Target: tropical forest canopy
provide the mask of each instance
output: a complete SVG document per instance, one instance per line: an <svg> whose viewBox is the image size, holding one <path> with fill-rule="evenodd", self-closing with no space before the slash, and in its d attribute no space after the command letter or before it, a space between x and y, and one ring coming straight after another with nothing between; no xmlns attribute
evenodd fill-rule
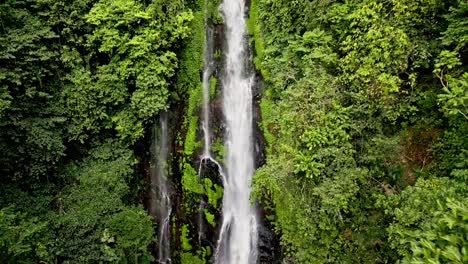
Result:
<svg viewBox="0 0 468 264"><path fill-rule="evenodd" d="M260 127L266 140L265 164L257 170L253 183L253 199L259 200L280 242L277 263L468 263L468 2L461 0L251 0L248 25L255 66L259 77ZM145 151L157 114L175 105L182 124L177 130L176 172L172 180L186 200L205 192L215 205L220 198L218 187L207 181L203 187L193 178L196 174L188 162L200 146L197 137L197 117L201 95L200 80L203 67L204 9L213 23L222 24L217 8L219 0L201 0L4 0L0 7L0 263L151 263L157 240L154 223L143 206L142 195L145 189ZM197 257L188 227L195 221L185 203L174 221L182 229L174 231L174 263L209 263L211 251Z"/></svg>

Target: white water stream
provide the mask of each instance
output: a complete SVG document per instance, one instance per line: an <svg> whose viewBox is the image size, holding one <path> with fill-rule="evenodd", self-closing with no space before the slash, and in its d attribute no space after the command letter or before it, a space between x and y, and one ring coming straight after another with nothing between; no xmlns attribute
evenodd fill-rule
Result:
<svg viewBox="0 0 468 264"><path fill-rule="evenodd" d="M159 246L158 263L165 264L171 264L170 239L170 218L172 210L171 204L170 191L168 184L168 167L167 163L168 157L168 122L167 113L161 113L159 123L159 133L155 132L154 137L153 156L152 181L154 185L154 190L158 195L156 209L159 231Z"/></svg>
<svg viewBox="0 0 468 264"><path fill-rule="evenodd" d="M253 140L252 99L252 88L254 76L246 70L246 63L248 59L245 16L245 0L224 0L221 8L226 28L225 73L223 80L223 108L226 121L225 152L225 170L226 176L223 180L224 187L223 206L223 221L218 242L218 247L216 253L216 263L223 264L248 264L257 262L257 244L258 236L256 212L250 202L251 180L254 173Z"/></svg>
<svg viewBox="0 0 468 264"><path fill-rule="evenodd" d="M209 105L210 99L210 79L212 75L213 71L213 29L208 26L207 22L205 22L206 32L205 42L204 61L204 67L202 85L203 83L203 92L202 123L202 127L204 138L204 143L203 158L211 158L210 147L211 142L210 125Z"/></svg>

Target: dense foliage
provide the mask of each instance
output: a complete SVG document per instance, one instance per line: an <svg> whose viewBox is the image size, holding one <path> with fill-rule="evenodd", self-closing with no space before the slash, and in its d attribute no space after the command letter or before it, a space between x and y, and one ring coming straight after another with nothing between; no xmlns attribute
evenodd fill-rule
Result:
<svg viewBox="0 0 468 264"><path fill-rule="evenodd" d="M267 142L265 165L258 169L253 182L253 199L260 199L281 243L281 263L468 263L468 2L461 0L251 0L248 23L255 65L260 77L261 127ZM217 38L222 38L222 17L218 9L221 0L3 0L0 8L0 263L149 263L155 259L151 252L157 245L154 222L142 206L148 138L156 115L171 105L175 108L173 184L177 206L171 219L174 263L205 263L212 260L214 245L200 242L198 221L203 221L214 237L224 189L212 178L199 179L197 167L201 147L199 121L206 23L216 29ZM214 128L212 150L221 161L223 153L221 127ZM217 71L210 81L213 107L220 106L217 79L223 74ZM222 64L221 42L216 44L213 64ZM206 204L201 215L198 206L203 200Z"/></svg>
<svg viewBox="0 0 468 264"><path fill-rule="evenodd" d="M5 0L0 5L0 177L0 263L147 263L152 259L148 246L154 241L154 227L150 218L142 207L138 195L143 178L136 169L139 161L133 150L158 112L167 108L174 76L178 66L180 42L190 34L188 24L193 17L192 12L181 1L95 0Z"/></svg>
<svg viewBox="0 0 468 264"><path fill-rule="evenodd" d="M267 164L257 171L254 184L256 194L268 204L276 231L280 234L286 260L296 263L393 263L400 260L404 263L464 263L468 261L467 219L468 127L467 111L468 97L468 45L467 40L468 6L466 1L410 1L402 0L382 1L376 0L354 1L314 1L253 0L249 24L256 53L255 64L264 77L265 92L261 101L263 130L268 141Z"/></svg>

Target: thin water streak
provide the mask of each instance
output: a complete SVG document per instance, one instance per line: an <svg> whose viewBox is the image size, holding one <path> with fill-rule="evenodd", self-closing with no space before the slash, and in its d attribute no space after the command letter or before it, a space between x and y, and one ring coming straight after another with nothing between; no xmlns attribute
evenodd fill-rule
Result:
<svg viewBox="0 0 468 264"><path fill-rule="evenodd" d="M170 217L172 212L171 195L170 186L168 182L168 167L167 163L168 159L168 120L167 113L164 112L160 114L159 121L159 129L155 129L153 145L152 149L153 161L151 173L151 176L153 184L153 191L156 192L158 199L158 203L156 206L156 214L158 223L159 231L158 263L163 264L171 264L170 223Z"/></svg>

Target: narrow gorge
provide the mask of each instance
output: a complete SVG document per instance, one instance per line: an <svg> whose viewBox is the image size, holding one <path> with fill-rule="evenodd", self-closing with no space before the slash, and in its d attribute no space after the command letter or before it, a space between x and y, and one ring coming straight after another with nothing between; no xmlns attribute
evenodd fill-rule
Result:
<svg viewBox="0 0 468 264"><path fill-rule="evenodd" d="M189 120L196 129L195 146L189 156L185 151L180 158L187 162L182 169L182 183L173 182L181 187L179 198L179 203L171 203L168 195L167 200L155 199L159 207L170 207L155 215L160 229L160 240L158 244L158 262L167 264L171 262L168 246L173 242L172 252L184 246L184 241L178 241L167 232L167 218L173 209L186 216L174 215L172 223L186 232L189 251L185 256L190 258L211 263L230 264L244 263L248 264L259 263L259 229L263 230L263 237L268 232L271 240L272 232L261 226L261 216L256 201L251 201L251 181L256 168L259 164L260 144L257 140L262 138L258 126L258 104L255 100L256 80L248 38L246 19L248 15L248 3L242 0L227 0L223 2L206 0L198 12L203 15L203 26L204 30L203 43L201 82L194 88L191 99L198 98L193 110L194 120ZM167 114L162 114L160 120L159 137L164 137L164 132L167 127ZM164 183L158 176L157 180L158 191L168 193ZM189 176L194 181L194 168L197 176L195 186L186 187ZM263 248L262 256L267 258L275 254ZM173 134L177 132L178 124L172 124ZM262 245L273 244L270 240ZM159 142L167 145L163 138ZM158 146L161 150L168 146ZM187 141L187 135L185 144L194 143ZM184 204L192 208L184 208Z"/></svg>

